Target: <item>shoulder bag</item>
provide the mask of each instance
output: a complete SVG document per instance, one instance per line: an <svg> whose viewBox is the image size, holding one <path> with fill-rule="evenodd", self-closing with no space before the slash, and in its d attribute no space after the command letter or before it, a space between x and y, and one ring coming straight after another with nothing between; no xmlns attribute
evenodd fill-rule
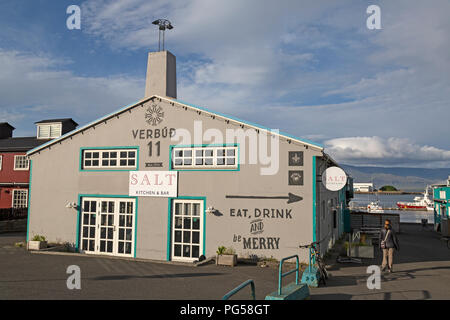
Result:
<svg viewBox="0 0 450 320"><path fill-rule="evenodd" d="M381 241L380 245L382 249L386 249L386 242L388 235L390 231L389 229L386 233L385 239Z"/></svg>

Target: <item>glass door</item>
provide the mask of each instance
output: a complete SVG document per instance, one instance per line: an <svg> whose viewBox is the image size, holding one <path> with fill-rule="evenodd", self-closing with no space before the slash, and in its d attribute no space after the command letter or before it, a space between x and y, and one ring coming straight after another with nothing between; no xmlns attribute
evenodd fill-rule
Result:
<svg viewBox="0 0 450 320"><path fill-rule="evenodd" d="M101 203L100 218L100 230L98 242L99 242L99 246L98 251L101 253L114 253L116 248L114 239L115 237L116 226L115 223L115 200L103 200L99 203Z"/></svg>
<svg viewBox="0 0 450 320"><path fill-rule="evenodd" d="M132 251L134 235L134 230L133 226L134 220L134 201L127 201L119 201L119 210L118 233L118 254L131 255Z"/></svg>
<svg viewBox="0 0 450 320"><path fill-rule="evenodd" d="M190 200L174 199L172 205L172 214L173 218L172 225L172 260L176 260L193 261L198 259L201 254L201 250L203 247L203 221L202 217L203 207L203 200Z"/></svg>
<svg viewBox="0 0 450 320"><path fill-rule="evenodd" d="M135 199L119 198L121 199L111 198L83 198L82 200L81 241L81 251L87 253L115 255L132 256L133 252L135 237L134 231L135 215Z"/></svg>
<svg viewBox="0 0 450 320"><path fill-rule="evenodd" d="M82 209L81 228L81 252L96 252L96 228L97 206L97 200L93 199L83 199Z"/></svg>

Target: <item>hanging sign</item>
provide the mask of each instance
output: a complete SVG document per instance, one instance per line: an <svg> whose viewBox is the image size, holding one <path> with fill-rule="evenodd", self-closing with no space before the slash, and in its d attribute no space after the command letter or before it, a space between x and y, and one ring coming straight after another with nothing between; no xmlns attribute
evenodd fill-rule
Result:
<svg viewBox="0 0 450 320"><path fill-rule="evenodd" d="M346 174L341 168L337 167L328 167L322 175L322 182L326 189L330 191L338 191L340 190L346 185L347 181L347 176Z"/></svg>
<svg viewBox="0 0 450 320"><path fill-rule="evenodd" d="M129 196L148 197L177 197L177 189L178 171L130 171L129 178Z"/></svg>

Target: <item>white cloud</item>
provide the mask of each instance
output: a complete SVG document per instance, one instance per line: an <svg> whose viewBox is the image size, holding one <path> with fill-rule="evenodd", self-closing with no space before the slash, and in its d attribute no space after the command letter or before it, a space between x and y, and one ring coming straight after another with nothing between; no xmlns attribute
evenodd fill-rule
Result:
<svg viewBox="0 0 450 320"><path fill-rule="evenodd" d="M40 120L45 117L58 117L63 116L74 117L79 123L85 123L130 103L138 100L144 96L144 82L140 79L124 76L98 77L80 77L69 71L67 62L61 61L48 56L34 56L30 54L16 51L9 51L0 49L0 97L0 121L8 121L18 128L17 134L21 133L19 126L14 123L25 119L30 123Z"/></svg>
<svg viewBox="0 0 450 320"><path fill-rule="evenodd" d="M427 145L419 145L412 142L408 139L403 139L392 137L388 138L374 137L352 137L332 139L325 141L326 152L330 153L337 161L341 161L348 164L359 165L396 166L405 166L405 164L409 166L428 167L450 167L450 151L441 149Z"/></svg>
<svg viewBox="0 0 450 320"><path fill-rule="evenodd" d="M124 0L118 1L93 0L83 3L84 32L103 40L113 48L124 50L157 49L157 29L149 22L160 17L169 18L176 27L166 33L166 46L180 58L178 68L187 72L179 72L179 97L184 100L299 135L335 137L365 134L387 137L406 137L425 145L429 140L442 147L448 147L447 133L450 98L450 41L449 1L437 0L431 4L416 0L380 1L383 29L379 31L368 30L365 23L367 3L355 0L339 1L266 1L213 1L209 0L171 1Z"/></svg>
<svg viewBox="0 0 450 320"><path fill-rule="evenodd" d="M178 97L182 100L235 116L321 142L332 141L331 137L380 137L366 142L374 149L348 149L353 156L349 161L373 163L401 163L416 165L405 146L421 151L421 161L427 161L425 154L432 155L428 163L441 166L449 160L438 155L450 148L448 140L448 119L450 112L450 22L448 15L450 4L447 0L435 0L431 3L415 0L380 1L383 29L379 31L367 30L365 22L368 2L357 0L324 0L319 2L292 0L279 1L239 0L222 1L202 0L174 1L160 0L89 0L82 4L82 32L97 42L109 46L118 54L122 51L140 53L157 50L158 30L150 22L158 18L169 18L176 28L166 32L166 47L178 57ZM81 77L71 70L70 62L54 56L36 56L10 51L0 51L0 108L7 109L9 116L20 116L24 109L35 117L40 112L74 114L89 120L139 99L143 95L144 80L131 75L116 75L101 77ZM397 148L403 156L397 157L392 139L401 139ZM385 154L384 158L368 157L366 153Z"/></svg>

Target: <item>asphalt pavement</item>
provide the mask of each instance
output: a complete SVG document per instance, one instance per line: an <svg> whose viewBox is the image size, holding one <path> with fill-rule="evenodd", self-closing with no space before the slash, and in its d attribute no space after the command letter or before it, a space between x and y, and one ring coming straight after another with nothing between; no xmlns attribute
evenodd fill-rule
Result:
<svg viewBox="0 0 450 320"><path fill-rule="evenodd" d="M381 265L382 257L380 250L375 249L375 259L363 259L363 264L349 263L333 263L329 269L331 275L326 286L311 289L312 299L367 300L409 300L450 299L450 251L447 247L447 243L441 240L440 234L434 232L432 226L424 228L417 224L402 224L398 237L400 244L400 251L394 253L394 273L385 272L381 274L380 289L369 289L367 284L370 274L366 272L369 265Z"/></svg>
<svg viewBox="0 0 450 320"><path fill-rule="evenodd" d="M221 299L223 295L248 279L254 279L257 299L264 299L266 295L277 289L278 271L276 267L263 267L241 264L233 268L211 264L197 267L187 265L107 258L103 257L67 254L63 255L29 253L25 248L14 246L18 242L25 241L25 234L15 233L0 234L0 299L136 299L170 299ZM424 231L420 225L402 225L399 237L401 249L394 257L394 274L383 273L381 277L381 288L370 290L367 286L367 266L381 264L380 253L376 250L376 259L364 259L362 264L343 264L328 260L330 277L326 286L310 289L312 300L323 299L355 300L364 299L378 300L405 299L450 299L450 251L437 233L430 227ZM67 285L67 268L72 265L79 266L81 271L81 290L68 290ZM245 288L232 299L250 299L250 288ZM293 282L294 275L290 275L283 283Z"/></svg>

